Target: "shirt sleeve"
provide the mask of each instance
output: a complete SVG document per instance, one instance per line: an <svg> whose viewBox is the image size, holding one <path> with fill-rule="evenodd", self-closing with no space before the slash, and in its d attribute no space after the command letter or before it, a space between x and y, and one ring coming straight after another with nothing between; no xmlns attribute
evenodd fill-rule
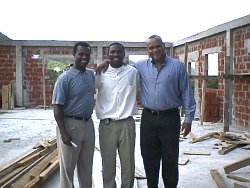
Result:
<svg viewBox="0 0 250 188"><path fill-rule="evenodd" d="M59 76L55 84L52 97L52 104L56 104L65 105L66 97L67 99L68 88L68 84L67 77L63 76Z"/></svg>
<svg viewBox="0 0 250 188"><path fill-rule="evenodd" d="M179 86L179 89L181 94L182 106L185 114L184 121L185 122L189 123L191 126L193 120L196 108L196 104L190 82L188 77L187 72L183 63L181 63L180 68Z"/></svg>

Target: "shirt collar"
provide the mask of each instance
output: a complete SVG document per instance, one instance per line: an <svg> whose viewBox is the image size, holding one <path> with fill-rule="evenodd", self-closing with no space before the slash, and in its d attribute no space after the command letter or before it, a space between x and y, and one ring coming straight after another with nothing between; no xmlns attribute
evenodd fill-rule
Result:
<svg viewBox="0 0 250 188"><path fill-rule="evenodd" d="M165 66L167 64L168 56L166 55L165 59L162 65L163 66ZM149 58L149 62L153 65L151 66L155 66L153 63L152 58Z"/></svg>
<svg viewBox="0 0 250 188"><path fill-rule="evenodd" d="M86 72L86 68L85 71L79 70L73 67L72 67L68 70L70 71L74 73L74 74L85 73Z"/></svg>
<svg viewBox="0 0 250 188"><path fill-rule="evenodd" d="M122 66L118 68L114 68L109 65L108 70L108 71L113 72L119 72L123 71L125 67L124 68L125 65Z"/></svg>

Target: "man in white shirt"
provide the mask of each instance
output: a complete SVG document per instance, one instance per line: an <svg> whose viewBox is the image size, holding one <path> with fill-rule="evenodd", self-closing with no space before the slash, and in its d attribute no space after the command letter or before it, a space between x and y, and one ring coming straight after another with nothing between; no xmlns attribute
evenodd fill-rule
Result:
<svg viewBox="0 0 250 188"><path fill-rule="evenodd" d="M96 112L97 118L100 119L99 132L99 139L103 168L103 188L115 188L116 186L115 178L116 174L116 151L118 151L121 163L121 180L122 178L121 186L124 188L132 188L134 183L135 161L134 157L135 145L135 122L132 116L137 112L136 93L139 82L139 74L136 68L124 65L123 60L125 56L125 50L123 45L117 42L115 42L109 45L108 55L110 62L109 66L106 72L96 76L96 85L97 93Z"/></svg>

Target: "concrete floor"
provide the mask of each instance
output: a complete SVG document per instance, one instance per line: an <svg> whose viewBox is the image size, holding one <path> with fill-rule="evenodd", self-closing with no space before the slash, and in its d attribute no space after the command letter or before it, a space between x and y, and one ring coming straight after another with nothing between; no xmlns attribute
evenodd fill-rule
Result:
<svg viewBox="0 0 250 188"><path fill-rule="evenodd" d="M26 109L24 110L16 110L6 111L0 110L0 165L1 165L29 150L39 141L43 139L48 139L54 137L56 124L54 119L52 110L50 109L45 110L41 109ZM188 158L189 162L185 165L179 165L179 181L178 188L216 188L217 186L211 177L210 172L211 169L217 169L228 187L233 187L234 182L250 187L250 183L244 183L233 180L227 178L223 168L224 165L230 164L246 157L250 157L250 150L238 148L225 155L218 155L218 149L212 149L216 143L221 143L219 140L211 138L204 141L192 144L189 143L189 135L187 138L180 142L180 158ZM192 128L192 131L197 137L213 131L223 131L223 123L205 123L201 127L198 121L194 121ZM98 188L102 188L101 159L99 151L95 151L94 157L93 176L94 187ZM136 127L136 149L135 156L137 169L143 172L143 165L140 153L139 140L139 132L140 122L137 120ZM42 187L43 188L59 187L59 172L55 172ZM248 166L231 173L232 174L250 179L250 166ZM186 155L182 152L186 150L205 150L211 153L210 155ZM249 134L249 130L237 127L230 127L230 133L242 135L245 133ZM143 188L146 187L146 180L141 180L139 179L135 181L135 187ZM93 113L93 119L95 124L96 134L96 144L98 144L98 121ZM119 168L117 168L117 185L120 186ZM7 143L2 141L11 138L15 138L17 139ZM163 188L162 180L160 179L159 187ZM75 176L75 187L78 187L77 179ZM223 142L222 144L226 146Z"/></svg>

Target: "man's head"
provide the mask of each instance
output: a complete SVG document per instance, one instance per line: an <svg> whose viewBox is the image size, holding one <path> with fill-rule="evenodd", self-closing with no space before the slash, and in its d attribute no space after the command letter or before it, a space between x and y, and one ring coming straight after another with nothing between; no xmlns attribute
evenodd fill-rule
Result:
<svg viewBox="0 0 250 188"><path fill-rule="evenodd" d="M73 67L79 70L84 70L89 62L90 61L91 49L90 45L88 43L84 42L78 42L74 45L73 54L73 55L75 59L74 65Z"/></svg>
<svg viewBox="0 0 250 188"><path fill-rule="evenodd" d="M165 49L165 45L162 40L160 36L157 35L154 35L150 36L147 40L146 44L147 46L148 54L152 59L155 62L163 61L165 59L166 53Z"/></svg>
<svg viewBox="0 0 250 188"><path fill-rule="evenodd" d="M125 56L125 50L124 46L121 43L115 42L109 45L108 53L108 56L110 61L110 65L114 68L118 68L122 66L124 64L123 60Z"/></svg>

